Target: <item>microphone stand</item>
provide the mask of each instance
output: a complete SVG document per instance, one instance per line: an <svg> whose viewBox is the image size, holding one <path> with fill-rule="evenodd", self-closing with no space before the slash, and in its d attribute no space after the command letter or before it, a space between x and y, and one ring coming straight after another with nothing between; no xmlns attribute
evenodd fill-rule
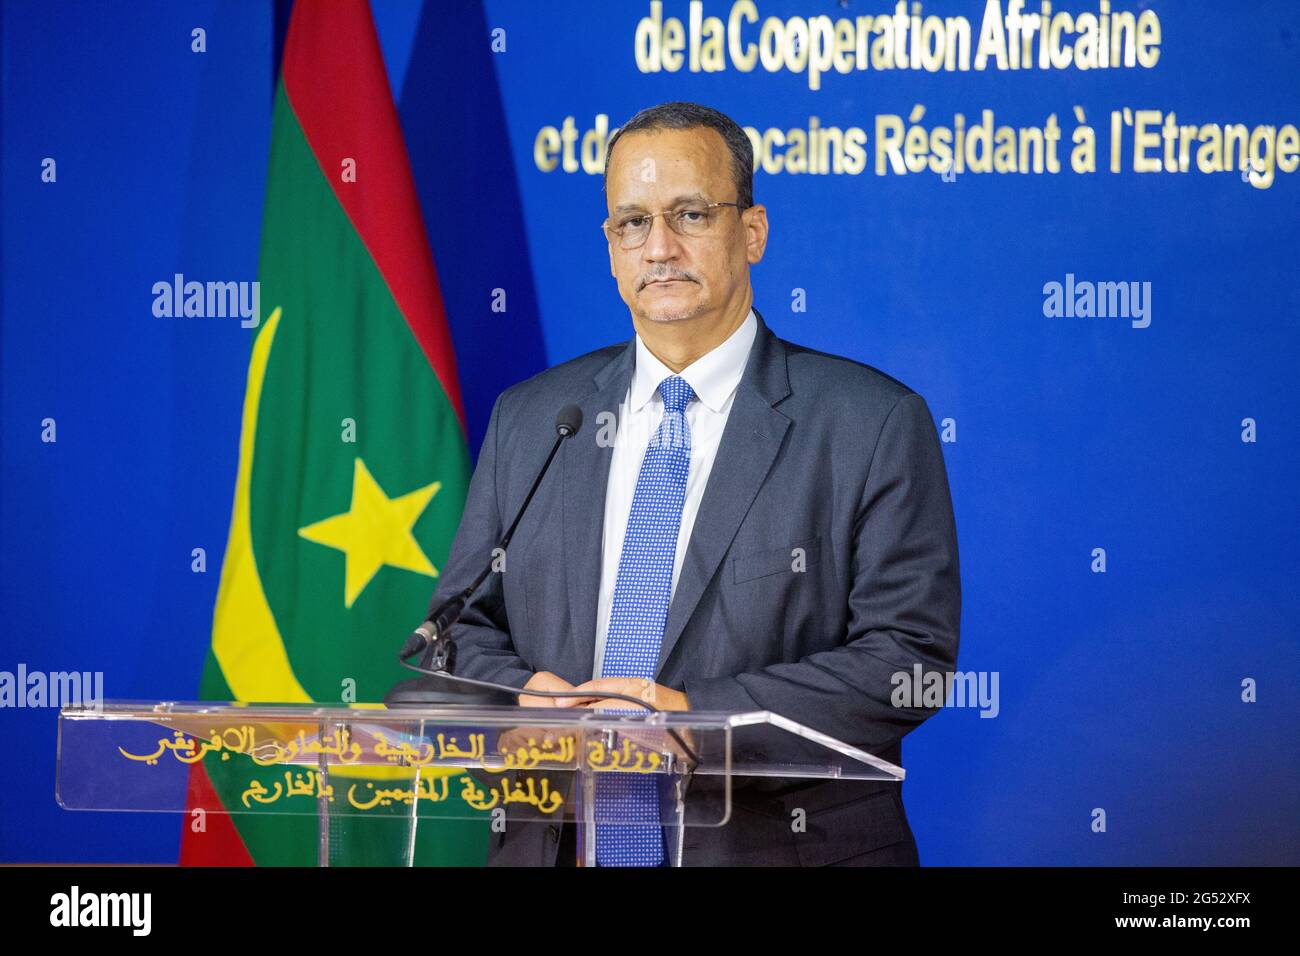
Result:
<svg viewBox="0 0 1300 956"><path fill-rule="evenodd" d="M385 706L432 707L462 706L471 707L514 704L520 691L506 686L460 678L454 674L456 647L450 636L451 627L458 621L475 592L493 571L493 559L467 587L435 608L409 638L398 656L399 663L424 675L399 682L384 697ZM512 523L495 550L506 551L518 525L564 440L575 435L582 425L582 411L572 404L561 410L556 421L557 438ZM405 662L410 656L424 651L423 667L415 668Z"/></svg>

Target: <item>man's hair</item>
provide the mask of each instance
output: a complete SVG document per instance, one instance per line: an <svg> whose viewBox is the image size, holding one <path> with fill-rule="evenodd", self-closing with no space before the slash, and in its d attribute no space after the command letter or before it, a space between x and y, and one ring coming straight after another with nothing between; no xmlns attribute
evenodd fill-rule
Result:
<svg viewBox="0 0 1300 956"><path fill-rule="evenodd" d="M730 153L732 175L741 209L753 206L753 148L749 137L735 121L717 110L691 102L675 101L643 109L634 116L610 138L606 149L604 188L607 192L609 162L615 144L626 133L670 129L681 130L705 127L713 129L720 134Z"/></svg>

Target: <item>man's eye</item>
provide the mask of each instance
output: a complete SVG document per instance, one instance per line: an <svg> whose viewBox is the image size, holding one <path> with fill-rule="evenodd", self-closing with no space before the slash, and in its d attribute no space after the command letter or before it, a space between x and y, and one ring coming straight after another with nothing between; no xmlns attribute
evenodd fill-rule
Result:
<svg viewBox="0 0 1300 956"><path fill-rule="evenodd" d="M619 224L621 229L626 228L641 228L646 221L646 217L642 216L624 218Z"/></svg>
<svg viewBox="0 0 1300 956"><path fill-rule="evenodd" d="M678 215L679 220L685 222L698 223L706 217L707 213L704 210L693 209L680 211Z"/></svg>

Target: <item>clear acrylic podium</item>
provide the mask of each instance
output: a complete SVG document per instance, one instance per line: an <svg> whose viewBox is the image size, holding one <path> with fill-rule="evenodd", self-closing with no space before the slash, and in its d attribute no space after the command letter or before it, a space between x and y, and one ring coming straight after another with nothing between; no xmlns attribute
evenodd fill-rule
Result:
<svg viewBox="0 0 1300 956"><path fill-rule="evenodd" d="M705 712L637 713L576 708L526 708L511 706L438 708L110 701L97 708L64 708L59 717L56 797L61 807L71 810L256 814L281 823L313 817L318 864L357 862L348 849L368 818L383 817L393 838L363 861L374 865L413 865L418 833L459 821L481 819L485 847L489 829L520 821L576 824L579 865L594 865L595 825L608 822L596 812L595 787L601 774L646 774L656 781L669 865L681 865L685 827L725 827L731 815L733 787L746 778L903 780L904 771L890 762L770 712L737 713ZM196 788L191 777L200 767L211 785Z"/></svg>

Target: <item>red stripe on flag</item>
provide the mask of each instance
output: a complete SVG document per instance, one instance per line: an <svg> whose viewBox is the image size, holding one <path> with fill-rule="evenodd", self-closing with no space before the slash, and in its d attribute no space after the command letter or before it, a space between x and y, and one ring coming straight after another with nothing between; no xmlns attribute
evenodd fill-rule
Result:
<svg viewBox="0 0 1300 956"><path fill-rule="evenodd" d="M223 805L202 764L196 764L191 767L186 804L190 811L186 814L182 835L179 859L180 866L254 866L254 862L230 815L209 809ZM195 832L192 828L192 809L197 807L208 809L204 816L205 832Z"/></svg>
<svg viewBox="0 0 1300 956"><path fill-rule="evenodd" d="M453 348L437 276L425 230L397 114L367 0L330 0L330 2L295 2L284 47L282 75L287 97L321 168L362 241L367 248L465 427ZM342 182L343 161L348 157L356 162L356 182Z"/></svg>

